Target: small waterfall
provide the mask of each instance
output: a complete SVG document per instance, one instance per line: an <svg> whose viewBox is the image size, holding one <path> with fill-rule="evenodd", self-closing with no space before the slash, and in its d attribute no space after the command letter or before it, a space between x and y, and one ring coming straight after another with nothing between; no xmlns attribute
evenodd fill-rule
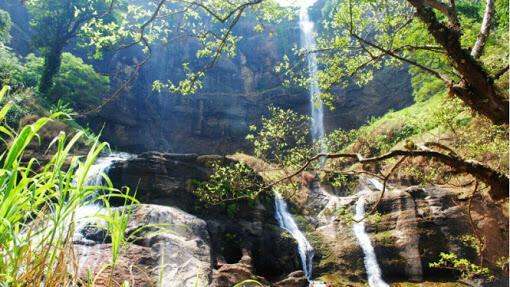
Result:
<svg viewBox="0 0 510 287"><path fill-rule="evenodd" d="M353 224L353 231L360 245L364 254L364 263L368 277L369 286L374 287L390 287L382 278L382 274L379 265L378 265L376 256L368 234L365 231L365 226L364 221ZM364 195L361 195L357 201L355 207L355 214L354 219L358 220L362 219L365 215L364 203L365 199ZM369 191L366 189L361 192L363 193Z"/></svg>
<svg viewBox="0 0 510 287"><path fill-rule="evenodd" d="M286 202L276 190L275 193L275 217L278 222L280 227L286 230L295 238L298 243L298 250L305 275L308 279L311 279L312 269L313 249L303 234L299 229L292 216L289 212Z"/></svg>
<svg viewBox="0 0 510 287"><path fill-rule="evenodd" d="M316 54L311 51L316 50L316 44L314 36L314 23L309 19L308 8L313 3L309 3L309 1L304 1L300 3L299 25L301 32L301 48L305 49L308 52L312 52L307 55L307 64L310 77L309 94L310 98L312 122L311 127L312 138L314 141L323 138L325 134L323 123L323 105L319 95L321 94L317 77L318 73ZM321 144L321 152L326 152L325 147Z"/></svg>
<svg viewBox="0 0 510 287"><path fill-rule="evenodd" d="M88 186L103 186L104 180L101 173L108 174L108 172L114 162L124 161L133 157L133 155L126 153L111 153L106 156L97 158L93 165L90 168L87 175L86 184ZM79 207L75 212L74 218L75 220L75 230L79 230L87 225L97 223L88 217L105 213L103 206L97 202L93 202L93 203ZM86 245L82 245L80 250L76 253L80 255L78 262L79 263L78 270L78 276L87 274L86 273L85 267L90 267L95 268L94 264L87 264L88 254L89 256L90 246ZM75 241L85 240L81 234L75 232L74 237Z"/></svg>

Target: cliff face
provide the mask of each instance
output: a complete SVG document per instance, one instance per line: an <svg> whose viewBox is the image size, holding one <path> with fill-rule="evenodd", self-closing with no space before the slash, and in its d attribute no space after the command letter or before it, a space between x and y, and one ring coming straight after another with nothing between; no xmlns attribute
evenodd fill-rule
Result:
<svg viewBox="0 0 510 287"><path fill-rule="evenodd" d="M89 125L96 132L102 131L102 138L118 149L131 152L140 152L154 150L176 152L216 153L225 154L237 151L250 151L244 138L250 125L258 123L262 115L267 114L267 106L271 104L284 108L290 108L302 114L309 114L310 108L308 90L300 88L282 88L282 74L273 72L274 67L280 63L285 53L292 58L292 47L299 42L300 31L297 22L285 22L265 25L262 33L252 31L257 20L248 15L237 24L232 33L243 38L238 44L236 56L232 58L222 57L215 67L208 71L201 90L194 96L172 96L165 93L160 94L152 90L152 85L155 80L179 82L184 74L182 63L189 62L191 69L198 70L208 63L204 60L197 60L194 55L200 44L191 39L167 43L155 42L151 60L145 64L136 78L113 102L108 104L99 114L81 120L83 125ZM325 111L325 125L327 132L340 127L347 129L355 128L366 122L367 118L384 114L388 109L399 109L412 103L410 80L406 67L387 69L376 74L375 79L363 88L351 87L335 91L334 111ZM87 59L88 49L78 48L74 41L66 50L81 57L101 72L114 75L111 79L111 93L128 78L131 71L130 66L140 62L146 56L136 49L125 50L115 53L106 53L101 61ZM30 29L28 23L30 16L22 4L5 0L0 0L0 6L10 12L14 25L11 32L14 36L11 45L18 53L25 55L33 50L29 49ZM324 4L319 1L312 13L319 23L319 7Z"/></svg>
<svg viewBox="0 0 510 287"><path fill-rule="evenodd" d="M302 114L309 114L310 108L308 90L301 88L284 88L281 74L274 72L274 67L280 63L285 54L292 55L291 47L299 41L299 29L296 22L266 25L263 33L253 32L254 19L246 17L235 27L233 34L242 36L236 56L232 58L222 57L215 67L207 72L203 88L191 96L174 96L152 91L153 80L165 80L179 81L184 73L180 63L189 62L192 69L198 70L204 66L204 60L198 61L193 57L198 45L191 40L172 43L166 45L158 44L154 46L151 60L144 66L135 81L99 114L88 120L94 130L99 131L104 125L103 138L119 149L132 152L154 150L174 152L214 153L225 154L237 151L250 151L244 138L250 125L259 123L262 115L266 115L268 105L290 108ZM371 116L380 116L390 109L400 109L412 103L410 79L405 67L387 69L376 73L375 79L363 88L352 87L335 91L334 111L327 111L324 119L327 132L339 128L349 129L359 127ZM124 50L97 65L103 70L118 71L127 65L141 61L143 55ZM126 75L121 75L111 82L118 86Z"/></svg>
<svg viewBox="0 0 510 287"><path fill-rule="evenodd" d="M161 94L151 91L152 82L172 68L167 66L164 70L154 64L165 62L156 60L164 51L155 52L154 59L145 66L134 84L96 116L89 120L93 129L98 130L104 125L103 138L119 149L134 152L153 150L176 152L216 153L225 154L237 151L249 151L245 138L249 125L260 123L260 117L268 113L267 106L272 104L286 109L290 108L302 114L308 114L310 109L308 91L301 89L286 89L281 86L280 75L274 73L273 67L280 62L277 40L260 34L244 38L245 45L259 43L256 48L241 46L238 57L221 61L208 75L203 89L193 96L174 96ZM349 129L359 127L371 116L379 116L391 109L400 109L412 103L410 80L405 67L384 70L376 74L375 79L363 88L351 87L337 91L337 96L334 103L335 111L326 111L324 120L327 132L338 128Z"/></svg>
<svg viewBox="0 0 510 287"><path fill-rule="evenodd" d="M451 253L476 265L480 265L480 257L476 254L474 241L465 240L475 236L467 213L468 200L461 200L456 192L431 185L423 188L416 186L396 186L389 188L377 209L377 215L369 217L365 224L365 229L369 236L385 281L389 283L396 282L417 282L430 281L457 282L462 281L458 270L454 271L450 268L433 268L428 264L439 261L441 253ZM367 275L365 270L363 253L353 232L349 214L353 209L360 193L349 196L339 196L327 191L327 186L320 190L313 187L304 208L313 212L304 218L314 228L308 234L317 253L314 259L315 274L319 275L333 286L351 286L366 282ZM473 224L485 243L483 251L484 257L484 264L495 278L489 281L487 277L480 276L473 280L462 280L467 284L473 286L508 286L508 273L497 266L497 262L508 254L508 218L503 209L487 198L478 196L473 199L471 215L473 219ZM370 211L378 200L380 192L371 185L370 192L365 194L366 212Z"/></svg>

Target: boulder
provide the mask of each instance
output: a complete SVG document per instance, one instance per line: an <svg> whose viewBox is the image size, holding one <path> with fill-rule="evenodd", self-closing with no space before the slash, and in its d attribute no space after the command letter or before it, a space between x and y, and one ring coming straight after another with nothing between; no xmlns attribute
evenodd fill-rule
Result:
<svg viewBox="0 0 510 287"><path fill-rule="evenodd" d="M216 155L176 154L153 152L148 152L121 162L117 162L109 169L109 176L115 186L127 186L132 190L137 190L136 197L144 204L161 204L174 207L196 216L206 222L210 240L209 245L212 263L211 267L215 268L215 272L221 270L216 277L231 282L243 277L249 270L253 276L263 277L271 283L280 280L290 273L301 269L296 241L284 230L279 228L274 217L274 204L271 197L264 196L254 201L239 201L217 206L208 206L199 201L192 191L194 181L206 181L212 172L211 165L212 161L219 161L225 164L234 164L235 161ZM233 271L238 270L237 275L227 276L225 269ZM252 269L247 270L245 262L248 258Z"/></svg>
<svg viewBox="0 0 510 287"><path fill-rule="evenodd" d="M118 282L130 281L130 286L153 286L153 282L161 282L161 286L175 287L186 286L194 287L197 281L204 282L208 285L211 281L211 256L210 239L205 221L174 207L144 204L139 206L134 206L124 237L131 239L128 249L121 248L119 260L113 274L113 279ZM87 268L91 271L92 278L105 266L112 261L112 246L107 234L100 236L101 230L93 231L94 227L90 225L85 225L80 229L75 231L74 245L76 249L79 264L78 273L82 280L86 280ZM112 269L107 267L99 276L95 286L106 286ZM143 226L153 224L164 224L164 226L153 226L142 230L133 236L129 237L134 231ZM120 211L119 207L111 212Z"/></svg>

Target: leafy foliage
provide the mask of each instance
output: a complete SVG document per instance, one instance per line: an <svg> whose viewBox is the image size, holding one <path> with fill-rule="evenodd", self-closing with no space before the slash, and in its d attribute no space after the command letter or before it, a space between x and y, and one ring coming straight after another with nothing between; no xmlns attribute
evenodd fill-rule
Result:
<svg viewBox="0 0 510 287"><path fill-rule="evenodd" d="M33 124L24 127L17 133L4 125L0 126L3 139L10 138L8 148L1 154L2 164L0 171L0 244L0 275L1 281L10 285L34 284L40 286L51 286L57 282L67 282L74 279L65 275L75 259L67 255L72 253L72 246L70 241L72 237L74 211L90 201L90 196L97 194L96 187L86 187L86 177L91 165L105 144L97 144L93 145L84 163L78 161L78 157L73 157L69 169L65 171L63 167L73 145L83 134L78 133L68 141L64 133L56 139L57 151L51 161L40 172L33 172L32 167L36 159L22 163L22 157L25 149L44 125L62 114L55 114L50 117L41 118ZM0 111L0 121L2 121L13 103L9 102ZM0 98L4 96L7 90L5 85L0 94ZM115 192L115 190L110 186L102 189Z"/></svg>
<svg viewBox="0 0 510 287"><path fill-rule="evenodd" d="M212 167L214 171L207 182L194 181L193 193L197 195L202 200L211 204L218 204L228 199L243 197L250 198L256 194L256 185L258 181L257 175L244 162L237 162L232 166L225 166L218 162L213 162ZM234 215L236 211L236 205L230 205L227 209L228 214Z"/></svg>
<svg viewBox="0 0 510 287"><path fill-rule="evenodd" d="M477 265L464 258L458 258L457 254L451 253L445 253L441 252L439 261L431 263L429 263L429 267L438 268L445 268L452 269L460 271L462 278L466 279L470 279L477 275L482 275L487 277L492 278L489 272L489 268L481 268Z"/></svg>
<svg viewBox="0 0 510 287"><path fill-rule="evenodd" d="M1 9L0 10L0 43L1 43L5 44L9 42L11 36L10 35L10 31L12 24L11 19L9 13Z"/></svg>
<svg viewBox="0 0 510 287"><path fill-rule="evenodd" d="M284 110L273 106L269 106L270 117L262 117L261 126L259 129L255 126L250 127L251 133L246 137L248 141L253 143L255 155L260 158L268 162L277 164L282 167L297 167L303 164L313 151L312 146L307 143L307 138L309 134L310 117L301 115L291 110Z"/></svg>
<svg viewBox="0 0 510 287"><path fill-rule="evenodd" d="M48 91L47 96L52 103L56 103L60 100L67 104L72 108L76 110L83 110L100 103L102 96L108 92L109 88L109 78L96 73L91 65L85 64L81 58L76 57L69 53L63 53L62 58L62 63L60 71L55 77L54 86ZM26 57L27 63L26 62L27 71L24 76L24 81L31 84L43 68L43 60L31 54Z"/></svg>
<svg viewBox="0 0 510 287"><path fill-rule="evenodd" d="M108 13L109 5L113 0L71 0L67 1L53 0L26 0L26 6L33 17L30 23L34 34L31 39L32 45L39 49L44 58L44 63L41 76L39 83L39 91L45 95L53 86L53 77L59 72L62 59L62 54L64 47L68 45L71 39L77 36L82 26L92 19Z"/></svg>

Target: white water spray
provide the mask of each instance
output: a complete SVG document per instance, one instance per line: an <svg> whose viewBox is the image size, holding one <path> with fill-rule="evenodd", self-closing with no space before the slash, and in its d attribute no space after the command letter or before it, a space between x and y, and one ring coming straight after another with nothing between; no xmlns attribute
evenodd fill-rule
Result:
<svg viewBox="0 0 510 287"><path fill-rule="evenodd" d="M320 89L317 77L318 73L316 54L313 52L316 48L316 44L314 36L314 23L310 20L308 10L310 3L306 1L300 4L299 25L301 32L301 48L305 49L308 54L307 57L307 64L310 77L309 91L312 121L311 126L312 139L315 141L324 137L323 112L323 105L320 96ZM325 147L321 144L321 152L326 152Z"/></svg>
<svg viewBox="0 0 510 287"><path fill-rule="evenodd" d="M382 278L382 274L379 265L378 265L376 256L368 234L365 231L365 226L364 221L353 224L353 230L356 237L364 254L364 263L368 278L368 282L369 286L374 287L390 287ZM355 214L354 219L359 220L363 218L365 214L364 205L365 198L362 194L356 202L355 210ZM364 192L369 191L367 190L369 189L361 191Z"/></svg>

